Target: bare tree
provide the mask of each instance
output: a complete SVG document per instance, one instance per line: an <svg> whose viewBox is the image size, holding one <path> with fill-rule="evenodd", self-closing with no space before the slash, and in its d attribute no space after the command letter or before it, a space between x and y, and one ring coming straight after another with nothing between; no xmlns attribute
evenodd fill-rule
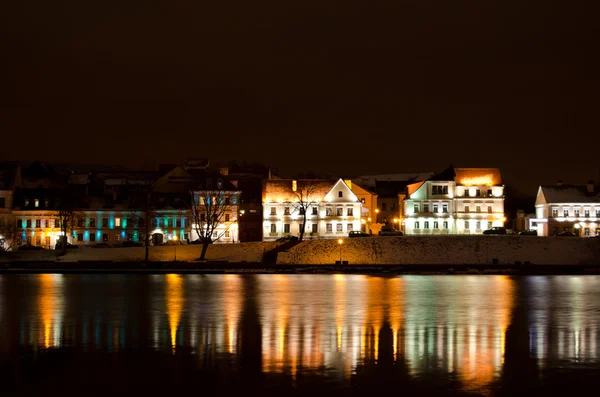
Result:
<svg viewBox="0 0 600 397"><path fill-rule="evenodd" d="M204 260L209 245L217 241L227 233L235 222L234 217L238 215L235 210L237 207L237 198L238 192L222 190L205 190L201 191L191 191L189 199L187 201L191 213L192 227L197 234L202 244L202 248L200 260Z"/></svg>
<svg viewBox="0 0 600 397"><path fill-rule="evenodd" d="M5 218L0 218L0 252L10 251L12 248L20 245L22 241L17 225L16 221L11 221L5 222Z"/></svg>
<svg viewBox="0 0 600 397"><path fill-rule="evenodd" d="M78 220L83 218L83 214L78 211L78 201L76 195L66 189L62 194L58 202L56 213L58 219L60 231L61 231L59 239L61 246L61 255L66 254L68 241L68 235L74 230Z"/></svg>
<svg viewBox="0 0 600 397"><path fill-rule="evenodd" d="M296 197L296 201L292 205L295 211L298 211L299 215L302 216L302 223L300 226L300 231L299 242L303 241L303 239L305 232L307 213L312 206L317 203L320 197L317 194L317 187L314 183L307 181L294 181L295 187L293 184L292 188L293 192Z"/></svg>

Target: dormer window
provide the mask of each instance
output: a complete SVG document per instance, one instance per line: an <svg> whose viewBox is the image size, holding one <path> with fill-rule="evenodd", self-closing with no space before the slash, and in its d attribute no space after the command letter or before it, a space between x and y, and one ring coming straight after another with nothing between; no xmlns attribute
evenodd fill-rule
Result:
<svg viewBox="0 0 600 397"><path fill-rule="evenodd" d="M26 198L24 200L24 206L27 207L29 206L29 200L30 199Z"/></svg>
<svg viewBox="0 0 600 397"><path fill-rule="evenodd" d="M221 189L223 185L223 182L220 178L217 182L217 188L220 189Z"/></svg>
<svg viewBox="0 0 600 397"><path fill-rule="evenodd" d="M39 207L39 199L35 198L37 199L34 199L34 207L37 208Z"/></svg>
<svg viewBox="0 0 600 397"><path fill-rule="evenodd" d="M45 208L49 208L49 201L50 200L46 199L44 201L44 206Z"/></svg>

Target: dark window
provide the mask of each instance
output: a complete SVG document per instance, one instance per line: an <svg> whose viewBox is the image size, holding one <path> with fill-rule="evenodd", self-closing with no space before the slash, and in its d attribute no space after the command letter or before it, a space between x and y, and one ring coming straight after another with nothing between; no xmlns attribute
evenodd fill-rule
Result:
<svg viewBox="0 0 600 397"><path fill-rule="evenodd" d="M304 207L300 207L299 210L299 215L303 215L302 216L305 214L305 209Z"/></svg>
<svg viewBox="0 0 600 397"><path fill-rule="evenodd" d="M339 198L343 197L343 192L342 191L338 191L338 197L341 197Z"/></svg>
<svg viewBox="0 0 600 397"><path fill-rule="evenodd" d="M175 227L179 228L180 226L181 228L181 221L180 219L176 219L176 223ZM229 215L226 215L226 221L228 221Z"/></svg>
<svg viewBox="0 0 600 397"><path fill-rule="evenodd" d="M230 197L226 197L225 200L225 205L229 205L231 204L231 200Z"/></svg>
<svg viewBox="0 0 600 397"><path fill-rule="evenodd" d="M444 194L448 194L448 187L449 186L445 185L444 184L442 193Z"/></svg>
<svg viewBox="0 0 600 397"><path fill-rule="evenodd" d="M1 197L0 200L0 208L5 208L6 204L6 201L4 197Z"/></svg>
<svg viewBox="0 0 600 397"><path fill-rule="evenodd" d="M385 203L382 203L381 207L382 209L382 211L387 211L387 203L383 202Z"/></svg>
<svg viewBox="0 0 600 397"><path fill-rule="evenodd" d="M102 227L108 227L108 218L103 218L102 221ZM105 241L107 241L106 239Z"/></svg>
<svg viewBox="0 0 600 397"><path fill-rule="evenodd" d="M290 224L284 224L284 233L290 233Z"/></svg>
<svg viewBox="0 0 600 397"><path fill-rule="evenodd" d="M83 240L83 235L82 233L78 233L77 236L77 240L78 242L82 242Z"/></svg>
<svg viewBox="0 0 600 397"><path fill-rule="evenodd" d="M271 224L270 229L271 229L271 233L276 233L276 224Z"/></svg>
<svg viewBox="0 0 600 397"><path fill-rule="evenodd" d="M77 227L83 227L84 225L84 219L82 218L78 218L77 221Z"/></svg>
<svg viewBox="0 0 600 397"><path fill-rule="evenodd" d="M341 207L337 207L336 210L336 215L339 216L343 216L343 208Z"/></svg>
<svg viewBox="0 0 600 397"><path fill-rule="evenodd" d="M230 220L230 214L225 214L225 222L229 222Z"/></svg>
<svg viewBox="0 0 600 397"><path fill-rule="evenodd" d="M90 233L89 237L89 241L91 242L95 242L96 240L96 234L94 233Z"/></svg>
<svg viewBox="0 0 600 397"><path fill-rule="evenodd" d="M365 198L361 198L361 203L363 204L367 203L366 202Z"/></svg>
<svg viewBox="0 0 600 397"><path fill-rule="evenodd" d="M312 215L318 215L318 208L314 206L312 208Z"/></svg>
<svg viewBox="0 0 600 397"><path fill-rule="evenodd" d="M201 215L200 213L200 221L203 222L206 220L206 216L203 212Z"/></svg>
<svg viewBox="0 0 600 397"><path fill-rule="evenodd" d="M317 224L313 224L311 225L312 229L312 233L317 233L318 231L318 226Z"/></svg>
<svg viewBox="0 0 600 397"><path fill-rule="evenodd" d="M143 218L139 218L139 219L138 223L139 227L144 227L145 225L145 219ZM133 224L132 225L133 227Z"/></svg>
<svg viewBox="0 0 600 397"><path fill-rule="evenodd" d="M27 228L31 228L32 224L31 219L28 219L26 220Z"/></svg>
<svg viewBox="0 0 600 397"><path fill-rule="evenodd" d="M90 218L89 221L89 226L92 227L96 227L96 218Z"/></svg>
<svg viewBox="0 0 600 397"><path fill-rule="evenodd" d="M37 219L35 220L36 228L41 228L41 221L40 219Z"/></svg>
<svg viewBox="0 0 600 397"><path fill-rule="evenodd" d="M487 191L487 195L490 196L492 196L492 189L488 189Z"/></svg>
<svg viewBox="0 0 600 397"><path fill-rule="evenodd" d="M347 215L349 216L353 216L353 208L351 207L349 208L347 208Z"/></svg>
<svg viewBox="0 0 600 397"><path fill-rule="evenodd" d="M432 188L432 195L437 195L438 193L438 187L437 185L433 185Z"/></svg>
<svg viewBox="0 0 600 397"><path fill-rule="evenodd" d="M476 189L476 196L479 197L481 196L481 191L480 189Z"/></svg>
<svg viewBox="0 0 600 397"><path fill-rule="evenodd" d="M107 242L109 241L109 237L108 233L104 233L102 236L102 240L103 242Z"/></svg>
<svg viewBox="0 0 600 397"><path fill-rule="evenodd" d="M333 212L333 211L331 207L327 207L326 210L326 216L332 216Z"/></svg>

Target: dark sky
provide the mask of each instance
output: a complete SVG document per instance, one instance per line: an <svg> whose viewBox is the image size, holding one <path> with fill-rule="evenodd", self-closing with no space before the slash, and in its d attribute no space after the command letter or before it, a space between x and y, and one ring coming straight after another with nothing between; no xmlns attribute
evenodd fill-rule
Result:
<svg viewBox="0 0 600 397"><path fill-rule="evenodd" d="M273 1L230 0L226 1L140 1L20 0L0 5L0 156L6 159L116 163L130 165L178 162L186 156L201 156L216 161L239 159L262 162L289 173L305 170L342 175L443 170L449 163L463 167L500 167L505 181L531 194L540 183L569 182L580 183L599 178L600 28L597 11L585 7L594 1L503 0Z"/></svg>

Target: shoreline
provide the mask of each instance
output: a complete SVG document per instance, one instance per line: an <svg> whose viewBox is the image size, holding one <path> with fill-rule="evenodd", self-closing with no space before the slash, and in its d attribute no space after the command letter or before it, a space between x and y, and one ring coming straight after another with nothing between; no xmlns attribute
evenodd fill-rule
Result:
<svg viewBox="0 0 600 397"><path fill-rule="evenodd" d="M328 264L317 265L311 264L302 265L298 264L272 264L248 262L243 263L214 261L206 262L132 262L88 261L66 263L47 261L40 262L32 261L19 261L0 264L0 274L32 274L44 273L85 274L166 274L170 273L189 274L344 274L389 275L417 274L430 275L442 274L473 275L600 275L600 265L512 264L503 265L499 264L487 264L483 265L467 264L418 264L408 265L374 264L362 265L354 264L350 265Z"/></svg>

